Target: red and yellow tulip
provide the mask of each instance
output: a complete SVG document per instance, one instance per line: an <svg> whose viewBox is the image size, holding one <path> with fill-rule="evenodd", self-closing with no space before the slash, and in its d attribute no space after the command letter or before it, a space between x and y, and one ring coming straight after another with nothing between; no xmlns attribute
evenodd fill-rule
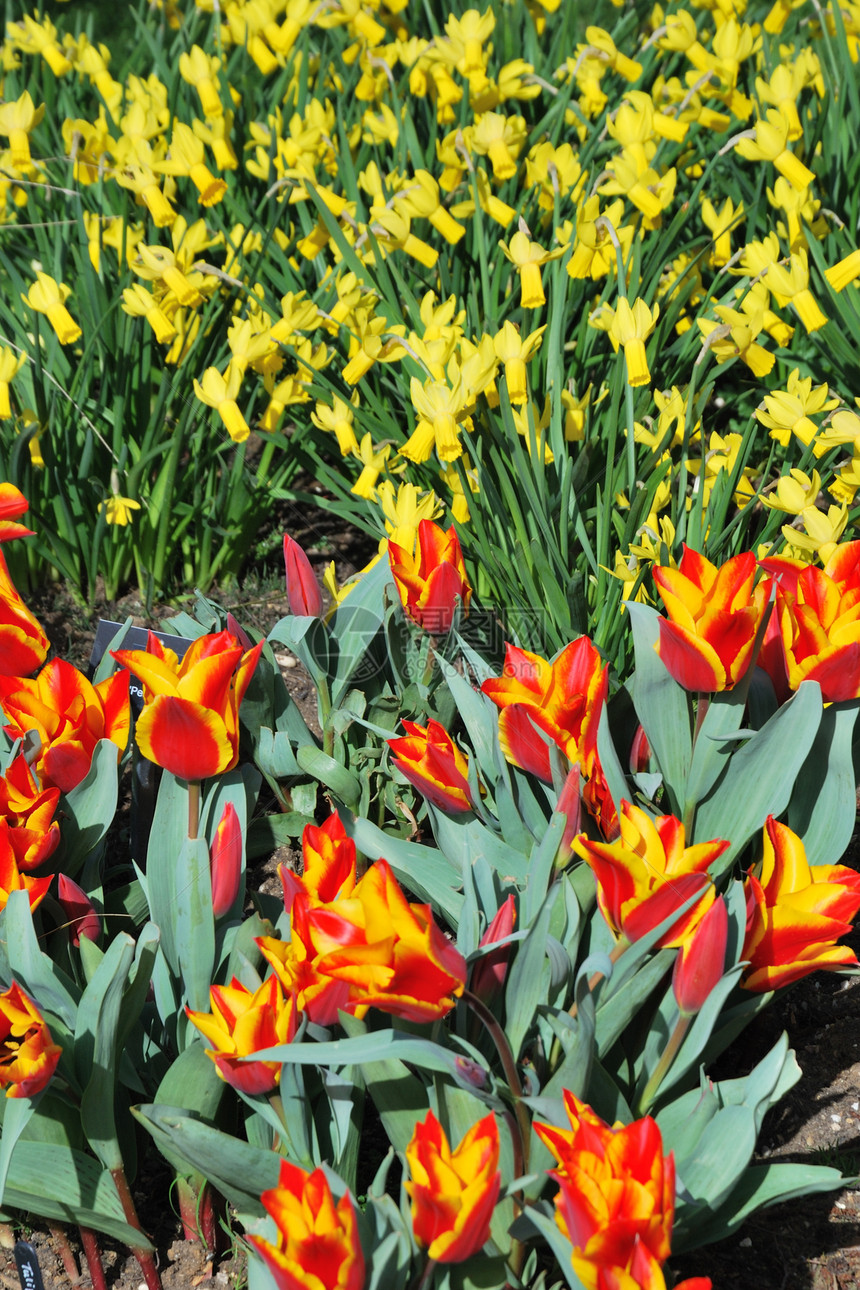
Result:
<svg viewBox="0 0 860 1290"><path fill-rule="evenodd" d="M608 669L592 642L585 635L565 647L553 662L508 643L502 677L486 679L481 689L500 708L499 741L507 760L547 782L553 781L548 742L554 743L571 763L578 763L586 783L582 797L589 810L604 822L607 837L618 829L614 810L604 780L597 753L597 730L608 690Z"/></svg>
<svg viewBox="0 0 860 1290"><path fill-rule="evenodd" d="M672 987L681 1016L690 1017L696 1015L704 1006L708 998L723 976L728 935L728 910L721 895L715 899L691 937L681 946L674 965Z"/></svg>
<svg viewBox="0 0 860 1290"><path fill-rule="evenodd" d="M292 1041L296 1028L297 1014L294 995L283 992L277 978L272 975L253 993L234 978L229 986L212 986L210 990L211 1014L186 1010L189 1019L214 1047L206 1052L212 1059L221 1078L243 1092L255 1095L274 1091L280 1079L281 1063L274 1061L244 1061L253 1053Z"/></svg>
<svg viewBox="0 0 860 1290"><path fill-rule="evenodd" d="M43 786L54 786L66 793L79 784L89 771L96 744L103 738L112 741L121 753L127 746L130 722L127 673L120 672L94 686L85 676L66 661L56 658L46 665L35 679L0 676L0 701L7 719L6 731L13 739L35 730L41 743L34 767Z"/></svg>
<svg viewBox="0 0 860 1290"><path fill-rule="evenodd" d="M467 613L471 594L471 587L468 581L459 540L455 529L443 530L431 520L423 519L418 524L417 553L389 539L388 552L392 574L406 613L421 627L433 635L445 635L451 628L458 597L463 609Z"/></svg>
<svg viewBox="0 0 860 1290"><path fill-rule="evenodd" d="M15 538L33 535L33 531L20 524L14 522L17 517L27 511L29 505L27 500L18 488L8 482L0 483L0 542L10 540Z"/></svg>
<svg viewBox="0 0 860 1290"><path fill-rule="evenodd" d="M661 1266L670 1254L675 1200L675 1173L673 1155L664 1157L660 1129L650 1116L626 1125L610 1126L570 1091L563 1092L571 1129L535 1125L535 1130L558 1161L558 1167L550 1174L560 1184L556 1200L556 1222L572 1246L572 1267L586 1290L638 1290L665 1290ZM697 1278L684 1283L686 1290L710 1290L710 1280Z"/></svg>
<svg viewBox="0 0 860 1290"><path fill-rule="evenodd" d="M303 872L300 876L282 864L278 870L283 886L286 912L290 913L295 898L300 892L305 894L311 904L325 904L350 895L356 885L356 849L354 841L348 837L338 814L334 811L322 826L306 825L302 837Z"/></svg>
<svg viewBox="0 0 860 1290"><path fill-rule="evenodd" d="M296 994L297 1006L313 1021L325 1026L334 1023L341 1008L363 1019L370 1006L415 1022L435 1021L447 1015L463 991L467 972L464 958L435 923L430 906L408 903L387 862L380 859L369 868L350 894L325 904L315 904L304 891L297 894L292 902L290 942L262 937L257 943L279 977L285 990Z"/></svg>
<svg viewBox="0 0 860 1290"><path fill-rule="evenodd" d="M47 654L49 642L39 622L26 607L11 580L3 553L0 550L0 676L26 676L42 664Z"/></svg>
<svg viewBox="0 0 860 1290"><path fill-rule="evenodd" d="M261 1202L277 1225L277 1243L273 1244L261 1237L252 1235L248 1238L265 1262L279 1290L363 1290L365 1279L365 1261L359 1238L356 1211L349 1195L345 1194L336 1203L323 1170L319 1168L310 1173L282 1159L278 1187L262 1193Z"/></svg>
<svg viewBox="0 0 860 1290"><path fill-rule="evenodd" d="M234 768L238 759L239 730L238 711L261 652L263 642L246 651L230 632L223 631L199 637L192 643L181 662L173 651L164 647L155 635L150 632L147 651L114 651L114 658L138 677L145 687L145 707L136 723L136 741L142 754L179 778L189 781L200 780Z"/></svg>
<svg viewBox="0 0 860 1290"><path fill-rule="evenodd" d="M429 1258L441 1263L460 1263L480 1251L489 1238L491 1220L500 1190L498 1127L494 1115L489 1114L470 1128L454 1151L433 1112L429 1111L424 1121L417 1123L406 1153L411 1178L404 1184L410 1197L414 1235L419 1245L426 1250Z"/></svg>
<svg viewBox="0 0 860 1290"><path fill-rule="evenodd" d="M5 776L0 777L0 817L5 819L9 827L8 835L19 869L26 871L35 869L50 857L60 841L59 824L53 818L60 796L59 788L39 789L24 755L20 754L10 763Z"/></svg>
<svg viewBox="0 0 860 1290"><path fill-rule="evenodd" d="M729 690L741 679L751 662L756 635L768 600L770 588L766 581L753 588L756 566L755 556L750 552L741 553L718 567L686 545L678 568L656 567L652 573L669 618L661 620L658 652L671 675L685 690L709 692Z"/></svg>
<svg viewBox="0 0 860 1290"><path fill-rule="evenodd" d="M760 562L778 580L772 648L763 650L762 663L771 675L778 692L785 688L795 691L803 680L815 680L820 684L823 700L835 702L860 697L860 540L839 545L822 569L784 558L772 557Z"/></svg>
<svg viewBox="0 0 860 1290"><path fill-rule="evenodd" d="M674 816L666 815L652 819L644 810L625 801L622 805L620 823L621 837L613 843L591 841L583 833L574 840L573 851L591 866L597 881L599 906L611 929L630 943L648 933L699 892L702 897L664 933L658 943L662 947L680 946L690 937L714 901L715 892L706 870L728 847L728 841L716 840L685 847L685 825Z"/></svg>
<svg viewBox="0 0 860 1290"><path fill-rule="evenodd" d="M791 829L769 816L764 829L764 852L759 876L750 870L745 884L747 899L747 928L742 957L750 962L740 984L752 991L767 991L793 982L818 969L835 969L859 964L855 955L848 947L835 945L839 937L851 931L851 922L860 907L860 873L841 865L809 865L802 840Z"/></svg>
<svg viewBox="0 0 860 1290"><path fill-rule="evenodd" d="M45 1088L52 1078L62 1051L53 1041L49 1029L34 1002L13 982L9 989L0 994L0 1087L6 1088L6 1097L32 1097Z"/></svg>
<svg viewBox="0 0 860 1290"><path fill-rule="evenodd" d="M440 809L456 813L473 810L473 803L468 782L468 759L457 747L451 737L437 721L430 719L426 728L404 718L402 723L407 732L406 736L387 741L394 755L394 764L404 776L427 800Z"/></svg>
<svg viewBox="0 0 860 1290"><path fill-rule="evenodd" d="M17 862L13 830L5 818L0 818L0 910L5 908L10 894L14 891L23 890L27 892L31 909L35 909L45 896L52 881L52 875L37 879L28 873L22 873Z"/></svg>

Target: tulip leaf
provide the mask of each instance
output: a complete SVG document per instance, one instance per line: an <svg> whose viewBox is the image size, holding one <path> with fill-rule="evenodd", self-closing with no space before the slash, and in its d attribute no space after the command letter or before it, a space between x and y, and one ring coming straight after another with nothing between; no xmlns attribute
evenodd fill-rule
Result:
<svg viewBox="0 0 860 1290"><path fill-rule="evenodd" d="M173 1062L158 1086L155 1104L179 1107L208 1123L213 1123L228 1085L219 1076L213 1060L207 1054L205 1044L198 1039L189 1043ZM172 1148L161 1144L160 1149L170 1164L180 1173L192 1172L195 1166Z"/></svg>
<svg viewBox="0 0 860 1290"><path fill-rule="evenodd" d="M301 769L328 788L339 800L349 807L353 807L358 803L361 793L361 786L357 777L344 766L315 745L308 744L297 748L296 759Z"/></svg>
<svg viewBox="0 0 860 1290"><path fill-rule="evenodd" d="M660 615L652 607L630 601L625 604L632 624L636 665L632 685L632 695L637 714L660 768L673 811L680 816L683 803L683 789L689 771L692 754L691 720L689 696L671 676L656 651L660 630Z"/></svg>
<svg viewBox="0 0 860 1290"><path fill-rule="evenodd" d="M384 556L366 571L346 599L339 604L330 623L330 632L337 644L337 663L332 684L332 703L336 708L353 678L359 683L381 671L382 661L369 656L376 646L385 611L385 587L393 582L388 558Z"/></svg>
<svg viewBox="0 0 860 1290"><path fill-rule="evenodd" d="M553 907L560 888L558 883L551 886L528 929L528 935L519 945L508 975L505 993L506 1034L515 1060L519 1057L523 1042L533 1026L538 1005L546 1002L547 974L545 967L547 938Z"/></svg>
<svg viewBox="0 0 860 1290"><path fill-rule="evenodd" d="M622 801L631 799L632 795L612 738L607 710L605 705L599 716L597 739L597 746L599 759L616 811L620 814Z"/></svg>
<svg viewBox="0 0 860 1290"><path fill-rule="evenodd" d="M209 851L205 838L185 839L176 861L174 928L177 952L186 1001L193 1010L207 1012L209 1007L209 993L215 962L215 936Z"/></svg>
<svg viewBox="0 0 860 1290"><path fill-rule="evenodd" d="M457 1042L464 1051L461 1055L434 1042L394 1029L387 1029L327 1042L286 1044L258 1051L253 1054L253 1059L322 1066L343 1066L366 1063L393 1058L399 1061L412 1063L427 1071L436 1071L447 1074L457 1082L460 1078L460 1065L464 1060L476 1064L489 1082L490 1075L480 1051L464 1040L457 1038Z"/></svg>
<svg viewBox="0 0 860 1290"><path fill-rule="evenodd" d="M462 893L458 890L462 883L460 872L438 849L409 842L383 831L366 819L341 810L339 814L347 834L354 839L358 849L370 859L384 858L400 882L420 898L430 902L455 928L463 900Z"/></svg>
<svg viewBox="0 0 860 1290"><path fill-rule="evenodd" d="M672 1238L673 1252L684 1253L723 1239L732 1233L753 1213L761 1208L806 1196L836 1190L844 1186L845 1180L838 1169L806 1163L792 1163L776 1162L749 1166L724 1203L715 1210L706 1205L694 1207L681 1203L677 1211L677 1224Z"/></svg>
<svg viewBox="0 0 860 1290"><path fill-rule="evenodd" d="M529 1206L518 1221L513 1234L522 1238L531 1234L530 1229L536 1229L548 1244L571 1290L586 1290L573 1269L572 1260L572 1246L562 1233L553 1217L534 1206Z"/></svg>
<svg viewBox="0 0 860 1290"><path fill-rule="evenodd" d="M186 783L164 770L159 787L146 858L146 889L151 919L160 930L162 952L172 972L178 976L179 964L175 933L177 861L188 832L188 789Z"/></svg>
<svg viewBox="0 0 860 1290"><path fill-rule="evenodd" d="M673 951L661 950L657 954L648 956L638 971L625 981L623 987L616 989L596 1010L596 1035L598 1055L603 1058L643 1008L647 1000L665 977L674 958Z"/></svg>
<svg viewBox="0 0 860 1290"><path fill-rule="evenodd" d="M7 1097L3 1108L2 1131L0 1138L0 1203L3 1202L6 1183L14 1149L35 1111L39 1098L38 1094L32 1096L20 1097Z"/></svg>
<svg viewBox="0 0 860 1290"><path fill-rule="evenodd" d="M159 1103L131 1108L133 1115L153 1137L159 1149L167 1148L172 1154L191 1163L196 1171L205 1176L235 1207L256 1215L262 1214L259 1198L262 1192L277 1186L280 1158L273 1152L259 1148L202 1122L184 1110Z"/></svg>
<svg viewBox="0 0 860 1290"><path fill-rule="evenodd" d="M36 938L28 895L26 891L11 891L2 915L2 937L5 942L11 975L43 1011L51 1012L61 1020L69 1030L73 1032L76 1023L78 991L74 984L40 948Z"/></svg>
<svg viewBox="0 0 860 1290"><path fill-rule="evenodd" d="M482 772L490 782L495 781L495 768L496 746L498 742L498 710L489 698L471 685L450 662L437 655L437 662L453 697L468 734L475 757Z"/></svg>
<svg viewBox="0 0 860 1290"><path fill-rule="evenodd" d="M507 834L500 836L486 827L478 818L470 814L450 815L427 804L429 813L433 822L434 835L443 855L457 857L460 865L466 865L479 855L486 859L504 882L513 883L524 886L529 878L528 855L508 843ZM527 833L529 850L533 840Z"/></svg>
<svg viewBox="0 0 860 1290"><path fill-rule="evenodd" d="M698 730L685 790L685 819L691 809L705 798L725 769L734 751L733 739L738 737L745 710L744 696L738 686L733 689L714 694L709 701L707 711Z"/></svg>
<svg viewBox="0 0 860 1290"><path fill-rule="evenodd" d="M803 839L809 865L832 864L844 854L851 840L857 817L856 787L852 750L852 740L858 709L856 702L832 703L825 708L809 754L797 778L788 808L788 824Z"/></svg>
<svg viewBox="0 0 860 1290"><path fill-rule="evenodd" d="M20 1139L13 1150L10 1173L12 1180L5 1189L3 1200L6 1206L52 1220L91 1227L127 1245L148 1250L153 1248L143 1234L126 1223L119 1197L109 1171L102 1169L92 1157L68 1146Z"/></svg>
<svg viewBox="0 0 860 1290"><path fill-rule="evenodd" d="M135 943L126 933L119 933L109 947L80 1001L75 1032L75 1061L79 1079L84 1088L81 1104L82 1125L89 1144L107 1169L113 1170L122 1167L123 1161L118 1142L114 1110L117 1063L117 1034L127 977L134 958Z"/></svg>
<svg viewBox="0 0 860 1290"><path fill-rule="evenodd" d="M787 806L795 782L811 749L822 715L820 688L815 681L804 681L794 696L732 757L724 774L705 801L698 805L692 842L723 838L729 840L730 846L710 869L714 877L726 871L756 832L762 829L768 816L781 814Z"/></svg>
<svg viewBox="0 0 860 1290"><path fill-rule="evenodd" d="M753 1155L757 1136L754 1115L748 1106L729 1106L722 1108L709 1120L697 1142L695 1155L677 1163L678 1194L688 1193L693 1201L706 1204L709 1209L715 1209L725 1201L746 1169Z"/></svg>
<svg viewBox="0 0 860 1290"><path fill-rule="evenodd" d="M90 769L84 779L63 798L63 846L61 868L70 877L75 877L83 867L85 860L101 842L107 833L116 812L118 777L118 750L116 745L108 739L102 739L95 746Z"/></svg>

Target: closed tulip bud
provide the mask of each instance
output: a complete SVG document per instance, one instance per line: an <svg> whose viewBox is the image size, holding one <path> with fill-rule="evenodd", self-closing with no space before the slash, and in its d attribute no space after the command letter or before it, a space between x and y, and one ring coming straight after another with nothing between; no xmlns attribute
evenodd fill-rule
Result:
<svg viewBox="0 0 860 1290"><path fill-rule="evenodd" d="M699 1012L723 976L728 932L727 907L720 896L706 913L692 937L682 945L675 962L672 985L676 1001L682 1015L692 1016Z"/></svg>
<svg viewBox="0 0 860 1290"><path fill-rule="evenodd" d="M314 573L307 556L297 542L285 534L283 543L286 574L286 587L291 614L298 616L320 617L323 609L321 592Z"/></svg>
<svg viewBox="0 0 860 1290"><path fill-rule="evenodd" d="M58 877L58 899L66 918L73 945L78 948L81 937L96 942L101 934L101 921L91 901L82 888L66 875L61 873Z"/></svg>
<svg viewBox="0 0 860 1290"><path fill-rule="evenodd" d="M503 985L510 956L510 944L494 950L477 961L473 969L471 983L471 992L487 1004L496 996ZM516 909L514 897L511 893L507 898L489 924L480 942L480 947L493 944L510 936L514 929L516 918Z"/></svg>
<svg viewBox="0 0 860 1290"><path fill-rule="evenodd" d="M243 842L239 819L233 804L228 801L221 816L210 851L213 915L218 919L230 910L238 894L242 870Z"/></svg>

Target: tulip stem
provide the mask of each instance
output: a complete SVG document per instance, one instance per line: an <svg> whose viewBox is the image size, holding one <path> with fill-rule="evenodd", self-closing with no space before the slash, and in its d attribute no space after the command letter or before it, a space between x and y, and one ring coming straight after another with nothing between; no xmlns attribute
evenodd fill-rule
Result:
<svg viewBox="0 0 860 1290"><path fill-rule="evenodd" d="M424 1267L421 1272L417 1275L409 1290L423 1290L430 1284L436 1265L436 1259L428 1258Z"/></svg>
<svg viewBox="0 0 860 1290"><path fill-rule="evenodd" d="M638 1101L636 1115L640 1116L644 1114L653 1101L661 1084L673 1062L686 1035L692 1016L681 1013L658 1063L647 1083Z"/></svg>
<svg viewBox="0 0 860 1290"><path fill-rule="evenodd" d="M130 1226L143 1233L123 1167L122 1165L110 1171L115 1184L126 1220ZM140 1247L131 1247L143 1274L147 1290L162 1290L161 1280L151 1252ZM199 781L197 787L199 793Z"/></svg>
<svg viewBox="0 0 860 1290"><path fill-rule="evenodd" d="M107 1290L107 1286L98 1238L94 1231L82 1225L79 1229L82 1246L93 1290Z"/></svg>
<svg viewBox="0 0 860 1290"><path fill-rule="evenodd" d="M515 1059L503 1029L493 1014L478 997L468 990L463 990L463 999L484 1024L496 1047L514 1103L517 1131L511 1134L514 1156L514 1172L516 1177L521 1177L528 1171L531 1124L526 1106L522 1100L524 1093L517 1069Z"/></svg>
<svg viewBox="0 0 860 1290"><path fill-rule="evenodd" d="M190 780L188 784L188 839L197 839L199 829L201 785L200 780Z"/></svg>
<svg viewBox="0 0 860 1290"><path fill-rule="evenodd" d="M77 1285L81 1278L77 1262L71 1248L64 1228L58 1224L49 1224L49 1230L53 1239L58 1246L66 1274L73 1285Z"/></svg>
<svg viewBox="0 0 860 1290"><path fill-rule="evenodd" d="M610 962L614 965L629 946L629 942L622 937L613 948L609 956ZM588 993L591 994L604 977L604 973L597 971L591 976L588 982ZM568 1014L572 1019L576 1019L578 1012L578 1005L575 1000L569 1010Z"/></svg>

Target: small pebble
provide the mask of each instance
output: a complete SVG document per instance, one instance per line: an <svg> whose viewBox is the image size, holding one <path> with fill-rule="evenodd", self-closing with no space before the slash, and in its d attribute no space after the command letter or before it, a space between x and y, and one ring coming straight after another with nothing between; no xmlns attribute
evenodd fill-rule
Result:
<svg viewBox="0 0 860 1290"><path fill-rule="evenodd" d="M747 1237L740 1241L739 1246L742 1248L749 1248L752 1246L752 1242L751 1238Z"/></svg>

